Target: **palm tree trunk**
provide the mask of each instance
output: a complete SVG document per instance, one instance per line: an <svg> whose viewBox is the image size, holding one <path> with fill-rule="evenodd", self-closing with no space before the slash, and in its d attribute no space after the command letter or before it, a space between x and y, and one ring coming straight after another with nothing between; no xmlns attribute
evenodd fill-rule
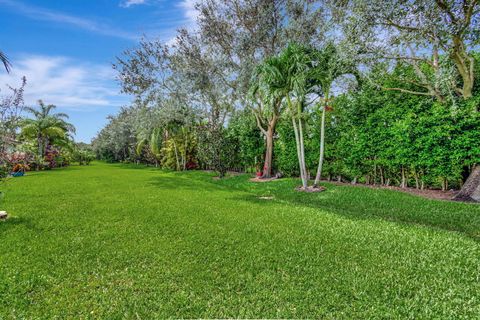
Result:
<svg viewBox="0 0 480 320"><path fill-rule="evenodd" d="M299 118L299 135L300 147L300 151L301 159L300 164L303 170L304 174L302 181L303 188L306 189L308 185L308 176L306 168L305 157L304 144L303 133L303 129L302 120L303 119Z"/></svg>
<svg viewBox="0 0 480 320"><path fill-rule="evenodd" d="M306 172L304 172L302 164L302 155L300 145L299 131L297 125L296 121L295 114L292 102L288 94L286 97L287 98L287 102L289 107L292 112L292 122L296 141L297 155L299 163L300 174L302 181L302 185L306 178Z"/></svg>
<svg viewBox="0 0 480 320"><path fill-rule="evenodd" d="M262 175L262 178L271 178L272 174L273 158L274 140L274 136L277 120L277 116L274 115L270 122L269 121L268 126L266 132L264 130L266 141L266 145L265 158Z"/></svg>
<svg viewBox="0 0 480 320"><path fill-rule="evenodd" d="M292 122L293 124L295 137L296 141L297 155L299 163L300 175L302 180L302 184L305 179L304 175L303 166L300 164L302 163L301 156L300 144L299 135L297 124L295 119L293 115L292 118Z"/></svg>
<svg viewBox="0 0 480 320"><path fill-rule="evenodd" d="M324 152L325 140L324 136L325 132L325 126L326 110L325 105L322 111L321 125L320 140L320 149L319 162L317 170L316 179L315 177L314 187L318 187L319 183L320 183L323 165L324 157Z"/></svg>

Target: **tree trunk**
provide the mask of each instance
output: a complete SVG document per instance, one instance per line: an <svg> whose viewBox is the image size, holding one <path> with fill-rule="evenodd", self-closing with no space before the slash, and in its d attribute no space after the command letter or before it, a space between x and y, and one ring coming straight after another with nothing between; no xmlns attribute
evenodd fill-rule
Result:
<svg viewBox="0 0 480 320"><path fill-rule="evenodd" d="M299 119L299 138L300 142L301 160L301 165L303 169L304 173L304 179L302 180L302 184L305 190L307 188L309 176L307 172L305 160L304 142L303 135L303 128L302 121L303 120Z"/></svg>
<svg viewBox="0 0 480 320"><path fill-rule="evenodd" d="M272 167L273 151L273 132L270 128L267 130L266 139L266 149L264 163L263 169L262 178L271 178Z"/></svg>
<svg viewBox="0 0 480 320"><path fill-rule="evenodd" d="M406 176L405 169L403 165L401 168L401 188L405 188L407 187Z"/></svg>
<svg viewBox="0 0 480 320"><path fill-rule="evenodd" d="M273 155L274 141L274 136L277 119L276 117L273 117L271 121L269 122L268 127L265 133L266 143L266 148L264 165L263 167L262 178L271 178L272 176Z"/></svg>
<svg viewBox="0 0 480 320"><path fill-rule="evenodd" d="M305 169L305 161L304 154L302 149L303 145L303 130L300 130L296 120L294 116L292 116L293 129L295 134L295 138L297 147L297 150L298 164L300 168L300 176L302 180L302 186L307 189L307 173ZM299 120L299 124L301 125L301 120Z"/></svg>
<svg viewBox="0 0 480 320"><path fill-rule="evenodd" d="M443 192L447 191L448 187L448 182L447 178L443 177L445 178L442 178L442 190Z"/></svg>
<svg viewBox="0 0 480 320"><path fill-rule="evenodd" d="M461 201L473 201L480 202L480 165L475 165L473 169L465 183L458 194L454 198L454 200Z"/></svg>
<svg viewBox="0 0 480 320"><path fill-rule="evenodd" d="M294 131L296 142L297 156L299 163L300 177L301 175L302 182L303 184L304 178L304 174L303 168L301 164L301 158L300 143L298 130L295 118L292 115L292 122L294 129Z"/></svg>
<svg viewBox="0 0 480 320"><path fill-rule="evenodd" d="M318 166L315 180L314 185L315 188L319 185L321 178L323 164L324 158L324 150L325 140L324 136L325 130L325 126L326 110L325 105L322 111L321 125L320 142L320 149L319 162Z"/></svg>
<svg viewBox="0 0 480 320"><path fill-rule="evenodd" d="M415 179L415 183L417 191L420 187L419 179L419 175L416 169L414 173Z"/></svg>

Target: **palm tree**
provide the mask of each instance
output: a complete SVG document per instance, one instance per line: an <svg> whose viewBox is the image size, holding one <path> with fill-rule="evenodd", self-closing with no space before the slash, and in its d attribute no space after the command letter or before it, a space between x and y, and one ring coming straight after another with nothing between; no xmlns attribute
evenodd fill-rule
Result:
<svg viewBox="0 0 480 320"><path fill-rule="evenodd" d="M141 155L143 150L145 146L148 146L149 151L153 156L155 160L155 166L158 167L158 162L161 156L161 147L163 143L163 132L162 128L154 128L149 135L146 131L142 131L137 139L137 143L136 150L137 155Z"/></svg>
<svg viewBox="0 0 480 320"><path fill-rule="evenodd" d="M320 134L320 150L319 161L316 176L314 183L314 187L318 186L320 182L324 160L325 140L325 127L326 113L331 97L330 95L333 83L335 80L344 75L350 74L355 76L358 81L358 75L354 63L341 57L336 46L332 43L328 43L322 50L313 50L312 55L315 67L312 69L311 80L313 85L319 85L323 94L323 99Z"/></svg>
<svg viewBox="0 0 480 320"><path fill-rule="evenodd" d="M11 69L11 64L7 56L1 51L0 52L0 61L4 66L5 70L6 68L7 73L9 73Z"/></svg>
<svg viewBox="0 0 480 320"><path fill-rule="evenodd" d="M264 136L266 141L266 146L263 170L261 178L270 178L272 173L272 168L275 130L278 121L283 111L284 102L282 101L283 97L279 91L271 87L272 81L277 77L281 67L281 61L276 57L272 57L267 59L260 65L256 69L252 78L252 84L250 88L250 96L252 103L252 110L256 119L257 125Z"/></svg>
<svg viewBox="0 0 480 320"><path fill-rule="evenodd" d="M308 185L308 176L305 159L303 130L304 124L304 113L306 105L306 98L309 93L309 74L311 67L310 49L300 45L294 44L290 44L277 56L266 60L262 68L262 85L266 88L262 90L275 99L279 98L280 103L285 103L290 113L294 130L296 142L300 173L303 189L307 189Z"/></svg>
<svg viewBox="0 0 480 320"><path fill-rule="evenodd" d="M282 90L284 92L286 100L291 116L295 135L299 165L303 189L306 190L308 186L308 175L305 158L304 137L303 129L304 125L304 114L306 106L306 98L309 93L309 74L311 67L310 49L300 45L294 44L290 44L280 55L284 77L282 81L283 85Z"/></svg>
<svg viewBox="0 0 480 320"><path fill-rule="evenodd" d="M68 115L64 113L51 113L57 107L54 105L45 105L42 100L38 100L39 108L26 107L25 110L35 117L32 119L24 119L21 124L21 136L22 136L28 139L35 139L37 146L39 160L43 158L48 144L65 145L71 140L71 133L75 133L75 127L65 120L68 119Z"/></svg>

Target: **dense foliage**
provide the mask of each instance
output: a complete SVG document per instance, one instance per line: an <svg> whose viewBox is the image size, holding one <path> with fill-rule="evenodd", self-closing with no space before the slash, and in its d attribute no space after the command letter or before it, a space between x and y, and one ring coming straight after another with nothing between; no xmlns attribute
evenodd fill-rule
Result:
<svg viewBox="0 0 480 320"><path fill-rule="evenodd" d="M0 182L4 182L5 178L11 175L15 176L30 170L50 169L67 165L73 160L73 154L77 152L77 146L74 144L72 134L76 132L74 126L68 122L68 115L63 113L55 113L56 105L45 105L40 99L38 107L25 106L23 96L27 81L24 77L19 88L8 87L9 92L0 97ZM93 152L90 151L88 159L92 161Z"/></svg>
<svg viewBox="0 0 480 320"><path fill-rule="evenodd" d="M480 162L479 127L480 77L478 46L479 4L474 0L459 4L440 1L418 1L406 8L401 3L381 0L344 2L326 1L305 2L292 0L277 2L258 0L252 2L216 0L198 3L198 29L179 31L176 40L167 45L155 40L142 40L137 48L126 51L114 64L122 91L135 97L134 103L114 116L93 142L98 158L110 161L140 162L177 170L199 168L217 170L222 177L226 170L256 171L259 176L268 178L275 174L301 177L304 189L314 177L316 187L321 177L356 183L408 186L420 188L460 188Z"/></svg>

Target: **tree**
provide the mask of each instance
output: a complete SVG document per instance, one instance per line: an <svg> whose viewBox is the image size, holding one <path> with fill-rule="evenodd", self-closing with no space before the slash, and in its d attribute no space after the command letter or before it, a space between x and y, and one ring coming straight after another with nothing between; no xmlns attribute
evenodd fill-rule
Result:
<svg viewBox="0 0 480 320"><path fill-rule="evenodd" d="M374 63L379 60L394 62L400 61L412 66L414 70L414 77L398 77L399 82L404 84L398 87L387 87L383 89L432 97L439 101L447 101L452 95L457 95L464 99L472 98L474 85L474 60L471 51L479 42L478 32L480 21L480 2L476 0L455 1L435 0L420 0L408 2L381 0L363 1L353 0L343 2L331 1L330 6L341 25L346 39L345 43L366 62ZM403 85L414 85L408 89Z"/></svg>
<svg viewBox="0 0 480 320"><path fill-rule="evenodd" d="M97 157L108 162L123 161L131 161L135 160L136 154L137 140L138 132L135 120L139 111L132 106L128 108L122 107L119 113L115 116L109 116L108 118L109 122L99 133L96 138L92 140L92 145ZM142 121L144 126L148 126L150 124Z"/></svg>
<svg viewBox="0 0 480 320"><path fill-rule="evenodd" d="M7 152L9 148L13 148L16 142L17 131L18 127L24 107L24 91L26 84L26 78L23 76L21 86L18 88L8 87L11 93L0 98L0 154ZM4 162L1 158L0 162Z"/></svg>
<svg viewBox="0 0 480 320"><path fill-rule="evenodd" d="M250 96L252 101L252 108L258 127L265 138L266 143L265 158L261 178L270 178L272 173L274 142L274 138L276 126L284 109L283 97L280 92L269 87L269 83L274 76L272 73L277 72L279 60L274 58L270 58L265 60L262 64L258 66L252 80Z"/></svg>
<svg viewBox="0 0 480 320"><path fill-rule="evenodd" d="M38 100L39 108L25 107L26 111L35 117L32 119L24 119L21 124L21 136L28 139L33 139L36 141L38 153L39 161L43 160L47 146L51 143L61 143L68 141L70 137L69 133L75 133L75 127L65 120L68 119L68 115L64 113L52 113L52 111L56 109L56 105L45 105L43 101Z"/></svg>
<svg viewBox="0 0 480 320"><path fill-rule="evenodd" d="M26 83L26 78L22 77L22 85L18 88L8 87L10 90L10 94L0 97L0 186L4 183L7 176L12 168L9 160L9 154L13 149L17 143L17 132L21 114L24 107L24 90ZM0 189L0 203L2 199L3 193Z"/></svg>
<svg viewBox="0 0 480 320"><path fill-rule="evenodd" d="M386 0L362 1L353 0L339 3L331 1L330 6L344 26L344 31L349 43L356 47L355 51L371 61L379 59L390 61L400 61L413 67L415 77L399 77L400 87L384 87L385 90L392 90L410 94L432 97L442 103L450 103L457 97L464 100L470 99L474 95L476 62L472 51L478 46L480 39L478 32L480 25L480 1L476 0L455 1L435 0L422 0L406 3ZM460 200L472 198L474 194L480 192L480 169L474 166L470 177L456 198Z"/></svg>
<svg viewBox="0 0 480 320"><path fill-rule="evenodd" d="M358 73L354 64L351 60L348 61L345 57L341 55L336 46L332 42L328 42L321 50L312 50L312 58L315 64L311 74L313 84L319 84L323 95L323 104L321 107L322 114L321 119L320 146L320 152L318 166L314 184L314 186L318 186L321 178L324 159L325 139L325 129L326 113L328 108L331 103L331 92L334 81L343 76L350 74L358 77Z"/></svg>
<svg viewBox="0 0 480 320"><path fill-rule="evenodd" d="M287 0L278 1L264 0L212 0L199 3L198 8L200 14L198 20L200 33L205 42L218 55L228 68L228 77L223 77L225 82L232 90L234 104L241 106L250 106L256 118L258 126L265 138L266 149L265 153L262 177L270 179L272 172L275 127L284 108L281 97L273 95L266 91L265 80L269 71L269 58L281 52L290 41L306 44L321 40L329 24L324 23L323 11L311 1Z"/></svg>
<svg viewBox="0 0 480 320"><path fill-rule="evenodd" d="M271 93L283 97L288 107L294 130L297 149L297 153L303 190L306 190L308 186L308 174L305 159L304 136L304 114L308 92L309 73L311 69L311 60L308 48L295 44L289 44L280 55L273 60L271 71L267 80Z"/></svg>

